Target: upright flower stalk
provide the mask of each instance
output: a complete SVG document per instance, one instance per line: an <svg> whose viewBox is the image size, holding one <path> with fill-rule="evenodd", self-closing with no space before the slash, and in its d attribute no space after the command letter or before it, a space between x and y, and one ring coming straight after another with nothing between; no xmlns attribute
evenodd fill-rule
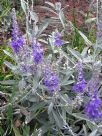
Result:
<svg viewBox="0 0 102 136"><path fill-rule="evenodd" d="M87 90L87 94L90 96L94 96L92 95L97 94L99 85L99 72L97 70L93 70L93 72L91 80L88 82L86 90Z"/></svg>
<svg viewBox="0 0 102 136"><path fill-rule="evenodd" d="M53 42L54 46L60 47L61 46L65 43L64 42L61 38L61 33L57 32L54 32L53 35Z"/></svg>
<svg viewBox="0 0 102 136"><path fill-rule="evenodd" d="M42 46L37 40L33 40L33 56L35 64L37 64L41 63L43 59L44 51Z"/></svg>
<svg viewBox="0 0 102 136"><path fill-rule="evenodd" d="M12 9L12 32L11 45L15 53L17 54L22 46L24 45L24 39L20 33L19 30L18 23L17 22L15 9Z"/></svg>
<svg viewBox="0 0 102 136"><path fill-rule="evenodd" d="M56 75L56 71L55 73L52 69L49 68L51 67L46 67L44 73L44 78L43 82L45 86L50 93L54 93L54 92L59 90L59 79L57 73Z"/></svg>
<svg viewBox="0 0 102 136"><path fill-rule="evenodd" d="M77 67L78 74L77 81L73 86L72 90L73 88L73 92L74 91L77 93L84 93L86 86L86 82L84 78L83 73L82 63L80 62L78 62Z"/></svg>
<svg viewBox="0 0 102 136"><path fill-rule="evenodd" d="M73 86L73 92L74 90L77 94L78 95L82 96L80 95L83 94L85 91L88 94L89 100L85 105L84 110L85 113L88 118L95 121L99 120L102 116L101 104L102 102L98 95L98 91L99 79L99 72L97 70L93 70L93 74L91 79L86 85L86 82L84 78L83 73L82 63L80 62L77 63L77 68L78 74L77 81Z"/></svg>
<svg viewBox="0 0 102 136"><path fill-rule="evenodd" d="M85 112L87 116L91 119L96 120L100 119L102 117L101 104L102 101L101 100L97 95L95 95L91 97L89 102L85 105Z"/></svg>
<svg viewBox="0 0 102 136"><path fill-rule="evenodd" d="M85 105L85 112L87 116L91 119L95 120L95 121L101 118L102 116L101 104L102 102L98 95L98 91L99 81L99 72L96 70L94 70L93 73L91 80L88 82L87 87L87 91L88 95L90 98L89 102Z"/></svg>

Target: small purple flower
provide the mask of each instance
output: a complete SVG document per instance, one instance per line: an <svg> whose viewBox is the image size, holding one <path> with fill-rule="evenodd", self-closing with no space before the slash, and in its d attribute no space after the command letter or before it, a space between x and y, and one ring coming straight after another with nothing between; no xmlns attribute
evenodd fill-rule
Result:
<svg viewBox="0 0 102 136"><path fill-rule="evenodd" d="M24 43L24 39L21 37L18 38L14 40L12 38L11 45L15 53L18 53L20 48L22 47Z"/></svg>
<svg viewBox="0 0 102 136"><path fill-rule="evenodd" d="M16 18L16 13L14 8L12 11L13 16L12 14L12 34L11 45L15 53L18 53L20 48L24 45L24 39L23 38L20 34L18 24Z"/></svg>
<svg viewBox="0 0 102 136"><path fill-rule="evenodd" d="M33 75L34 73L35 75L37 68L36 70L36 65L32 64L33 65L29 64L22 64L21 63L20 68L21 73L27 75L28 73Z"/></svg>
<svg viewBox="0 0 102 136"><path fill-rule="evenodd" d="M50 91L52 93L55 91L59 90L59 79L56 73L52 71L51 71L48 69L46 69L44 74L44 78L43 82L49 92Z"/></svg>
<svg viewBox="0 0 102 136"><path fill-rule="evenodd" d="M92 96L96 93L97 94L99 86L100 79L99 78L99 71L98 71L94 69L92 75L92 76L89 82L88 83L86 88L88 96Z"/></svg>
<svg viewBox="0 0 102 136"><path fill-rule="evenodd" d="M74 91L78 93L83 93L85 90L86 85L86 81L83 79L82 81L78 81L75 85L74 83L73 90Z"/></svg>
<svg viewBox="0 0 102 136"><path fill-rule="evenodd" d="M72 90L78 93L83 93L85 90L86 86L86 82L84 78L83 73L82 64L79 62L77 65L78 76L77 81L74 85L73 84Z"/></svg>
<svg viewBox="0 0 102 136"><path fill-rule="evenodd" d="M37 64L41 63L43 59L44 51L41 44L35 40L33 42L33 52L34 62Z"/></svg>
<svg viewBox="0 0 102 136"><path fill-rule="evenodd" d="M55 32L54 35L54 45L59 47L63 45L64 43L64 42L61 38L61 34L59 32Z"/></svg>
<svg viewBox="0 0 102 136"><path fill-rule="evenodd" d="M102 118L102 113L100 109L101 107L101 99L96 95L94 96L93 96L85 107L85 112L87 116L91 119L96 120L100 118L101 116Z"/></svg>
<svg viewBox="0 0 102 136"><path fill-rule="evenodd" d="M96 36L97 40L101 39L102 37L102 22L100 20L97 24L97 29Z"/></svg>

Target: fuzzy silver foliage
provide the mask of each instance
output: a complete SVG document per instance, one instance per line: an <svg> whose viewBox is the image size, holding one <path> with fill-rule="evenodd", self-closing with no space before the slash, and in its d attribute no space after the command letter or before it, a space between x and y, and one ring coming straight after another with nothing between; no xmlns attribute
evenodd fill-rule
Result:
<svg viewBox="0 0 102 136"><path fill-rule="evenodd" d="M89 115L90 109L88 106L89 104L93 108L91 103L93 99L91 100L95 88L97 85L97 93L96 95L102 98L102 72L100 69L102 68L101 55L97 53L97 48L98 48L97 44L93 45L89 43L91 43L88 39L82 32L78 31L81 37L84 39L85 43L93 48L93 52L90 52L89 47L84 48L80 54L75 48L71 48L70 43L66 43L62 46L53 47L53 45L49 45L54 42L48 39L51 37L51 34L47 35L44 30L48 27L48 24L44 23L44 21L51 25L55 24L57 28L56 22L61 24L62 33L64 34L65 28L70 23L71 30L74 30L74 25L65 18L63 10L60 2L54 4L49 2L45 2L50 7L44 7L45 10L49 10L49 12L55 13L56 17L43 20L41 20L43 25L38 26L37 22L39 21L37 14L30 8L28 4L25 0L21 0L21 6L25 13L26 17L26 42L22 49L13 57L13 55L6 51L4 52L8 55L15 61L15 65L10 63L6 61L5 64L11 69L15 76L16 80L12 81L1 82L4 84L11 84L11 88L15 83L15 90L16 90L11 102L12 106L20 109L20 115L25 115L25 124L29 123L33 120L40 124L36 129L34 134L41 136L45 135L49 133L52 136L58 136L56 135L65 136L83 136L87 135L93 136L97 136L101 133L100 129L102 126L101 124L102 118L98 118L98 120L92 120L86 115ZM76 67L77 62L82 62L81 67L79 65L78 69L82 69L81 70L81 76L82 78L78 80L78 84L85 77L84 89L84 93L75 93L72 89L73 84L75 84L76 70L75 65ZM41 63L34 63L34 54L36 54L35 50L31 46L33 39L37 39L38 43L43 45L43 61L41 58ZM0 111L5 111L9 104L4 107L0 107ZM88 103L86 108L87 114L84 110L86 102ZM61 35L56 38L60 41ZM38 57L36 62L40 62L39 57ZM54 92L49 94L49 90ZM95 102L95 100L93 105L97 105ZM91 133L87 130L91 129ZM79 78L80 78L80 70L79 71ZM39 53L40 49L36 52ZM81 128L79 127L81 122ZM45 75L43 74L47 71ZM85 84L87 80L87 85ZM102 103L99 104L102 106ZM84 75L82 74L84 71Z"/></svg>

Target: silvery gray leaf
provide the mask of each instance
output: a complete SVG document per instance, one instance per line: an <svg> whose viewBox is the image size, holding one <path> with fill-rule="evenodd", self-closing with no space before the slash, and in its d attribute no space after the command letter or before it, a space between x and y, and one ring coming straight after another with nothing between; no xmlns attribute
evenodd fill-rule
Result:
<svg viewBox="0 0 102 136"><path fill-rule="evenodd" d="M35 25L39 20L38 17L36 13L32 11L30 11L30 15L32 20L35 21Z"/></svg>
<svg viewBox="0 0 102 136"><path fill-rule="evenodd" d="M49 106L48 107L48 114L50 114L50 113L53 109L54 103L51 102Z"/></svg>
<svg viewBox="0 0 102 136"><path fill-rule="evenodd" d="M93 44L81 31L78 31L80 35L81 35L85 42L87 46L92 46Z"/></svg>
<svg viewBox="0 0 102 136"><path fill-rule="evenodd" d="M12 54L5 50L3 50L5 54L12 58L14 60L16 60L13 54Z"/></svg>
<svg viewBox="0 0 102 136"><path fill-rule="evenodd" d="M52 3L47 1L45 1L45 4L47 4L53 8L56 6Z"/></svg>
<svg viewBox="0 0 102 136"><path fill-rule="evenodd" d="M55 5L55 9L56 11L60 11L61 9L61 3L60 2L56 2Z"/></svg>
<svg viewBox="0 0 102 136"><path fill-rule="evenodd" d="M15 80L3 80L5 81L0 81L0 84L7 85L14 85L16 83Z"/></svg>
<svg viewBox="0 0 102 136"><path fill-rule="evenodd" d="M91 134L88 135L91 136L96 136L97 135L97 131L99 130L95 129Z"/></svg>
<svg viewBox="0 0 102 136"><path fill-rule="evenodd" d="M23 90L26 86L26 81L25 83L24 79L21 79L18 84L18 87L20 91L24 91Z"/></svg>
<svg viewBox="0 0 102 136"><path fill-rule="evenodd" d="M21 6L24 12L26 13L27 8L27 4L25 0L21 0Z"/></svg>
<svg viewBox="0 0 102 136"><path fill-rule="evenodd" d="M16 69L16 67L14 65L7 61L5 61L4 64L12 70L15 71Z"/></svg>

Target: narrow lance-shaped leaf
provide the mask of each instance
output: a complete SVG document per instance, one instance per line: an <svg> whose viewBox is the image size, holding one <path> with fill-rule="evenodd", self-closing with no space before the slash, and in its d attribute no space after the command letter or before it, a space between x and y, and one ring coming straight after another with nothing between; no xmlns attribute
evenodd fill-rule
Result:
<svg viewBox="0 0 102 136"><path fill-rule="evenodd" d="M70 51L70 52L73 56L79 60L83 59L82 58L81 54L77 51L73 49L72 49L69 47L67 47L68 51Z"/></svg>
<svg viewBox="0 0 102 136"><path fill-rule="evenodd" d="M50 8L44 6L40 6L40 8L44 9L53 13L56 15L58 14L53 10Z"/></svg>
<svg viewBox="0 0 102 136"><path fill-rule="evenodd" d="M59 12L59 18L63 26L64 29L65 27L65 18L63 13L62 10Z"/></svg>
<svg viewBox="0 0 102 136"><path fill-rule="evenodd" d="M38 18L37 14L35 12L31 11L30 10L30 15L32 20L36 22L34 23L37 23L39 19Z"/></svg>
<svg viewBox="0 0 102 136"><path fill-rule="evenodd" d="M81 31L78 31L80 35L81 35L85 42L87 46L92 46L93 44Z"/></svg>
<svg viewBox="0 0 102 136"><path fill-rule="evenodd" d="M84 114L78 113L73 113L72 115L77 118L83 120L89 121L91 124L96 125L94 121L89 120Z"/></svg>
<svg viewBox="0 0 102 136"><path fill-rule="evenodd" d="M7 85L14 85L15 84L15 80L6 80L4 81L0 81L0 84Z"/></svg>
<svg viewBox="0 0 102 136"><path fill-rule="evenodd" d="M9 62L7 61L5 61L4 64L8 67L13 70L15 70L15 66Z"/></svg>
<svg viewBox="0 0 102 136"><path fill-rule="evenodd" d="M55 120L55 121L59 128L62 128L63 126L63 121L57 113L56 114L54 110L52 110L53 116Z"/></svg>
<svg viewBox="0 0 102 136"><path fill-rule="evenodd" d="M89 23L96 22L96 17L92 18L90 18L85 21L85 23Z"/></svg>
<svg viewBox="0 0 102 136"><path fill-rule="evenodd" d="M48 108L48 114L50 114L53 109L54 104L51 102Z"/></svg>
<svg viewBox="0 0 102 136"><path fill-rule="evenodd" d="M48 27L49 23L49 20L48 22L44 22L40 27L37 35L39 37L42 32Z"/></svg>
<svg viewBox="0 0 102 136"><path fill-rule="evenodd" d="M26 2L23 0L21 0L21 6L24 12L26 13L27 5L26 7Z"/></svg>
<svg viewBox="0 0 102 136"><path fill-rule="evenodd" d="M97 131L99 130L95 129L89 136L96 136L97 135Z"/></svg>
<svg viewBox="0 0 102 136"><path fill-rule="evenodd" d="M83 124L84 135L87 136L88 134L87 133L87 129L85 125Z"/></svg>
<svg viewBox="0 0 102 136"><path fill-rule="evenodd" d="M55 8L55 5L53 3L46 1L45 4L47 4L53 8Z"/></svg>
<svg viewBox="0 0 102 136"><path fill-rule="evenodd" d="M89 47L85 47L82 52L81 55L83 58L86 57L86 56L88 53L87 54Z"/></svg>
<svg viewBox="0 0 102 136"><path fill-rule="evenodd" d="M5 50L3 50L5 54L12 58L14 61L15 59L14 55Z"/></svg>

